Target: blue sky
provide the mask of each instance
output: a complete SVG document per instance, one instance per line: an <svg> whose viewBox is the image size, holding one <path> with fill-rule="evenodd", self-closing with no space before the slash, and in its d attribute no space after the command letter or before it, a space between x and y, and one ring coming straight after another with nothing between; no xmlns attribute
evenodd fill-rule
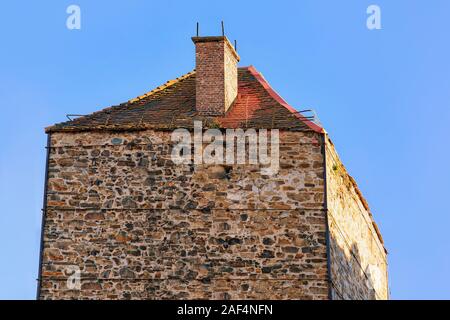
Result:
<svg viewBox="0 0 450 320"><path fill-rule="evenodd" d="M224 19L226 32L231 40L237 39L241 66L253 64L289 103L299 109L314 108L334 142L343 161L367 198L384 237L389 253L390 296L395 299L450 299L450 241L449 236L450 216L447 202L449 190L450 82L449 1L319 0L271 1L121 1L46 1L32 2L20 0L2 3L0 11L0 132L1 136L0 167L0 299L35 299L45 161L46 126L64 120L67 113L85 114L139 95L194 68L194 48L190 38L195 32L195 22L200 21L200 35L220 35L220 21ZM366 8L371 4L380 5L382 14L382 31L366 29ZM66 9L72 3L81 7L81 30L67 30L66 25Z"/></svg>

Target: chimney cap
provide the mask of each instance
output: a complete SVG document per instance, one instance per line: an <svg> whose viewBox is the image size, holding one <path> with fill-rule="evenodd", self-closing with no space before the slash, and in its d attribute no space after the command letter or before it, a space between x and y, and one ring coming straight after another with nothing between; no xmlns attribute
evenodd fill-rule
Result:
<svg viewBox="0 0 450 320"><path fill-rule="evenodd" d="M228 38L225 36L198 36L190 38L192 39L192 40L195 44L205 42L225 42L227 45L231 50L231 51L237 60L238 62L240 59L240 58L235 49L232 45Z"/></svg>

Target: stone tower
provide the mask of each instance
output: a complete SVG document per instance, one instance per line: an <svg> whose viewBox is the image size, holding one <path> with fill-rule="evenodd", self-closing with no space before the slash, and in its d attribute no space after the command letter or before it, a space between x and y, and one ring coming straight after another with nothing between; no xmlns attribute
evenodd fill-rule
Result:
<svg viewBox="0 0 450 320"><path fill-rule="evenodd" d="M239 56L226 37L193 37L196 50L196 69L145 94L121 104L47 128L48 150L38 294L39 299L358 299L388 299L388 290L386 253L381 236L367 204L357 186L342 164L328 135L316 121L298 112L280 97L254 67L238 67ZM265 174L258 163L219 164L193 163L176 164L173 160L173 130L183 128L194 136L194 123L201 123L203 128L224 132L228 129L279 130L279 170L273 174Z"/></svg>

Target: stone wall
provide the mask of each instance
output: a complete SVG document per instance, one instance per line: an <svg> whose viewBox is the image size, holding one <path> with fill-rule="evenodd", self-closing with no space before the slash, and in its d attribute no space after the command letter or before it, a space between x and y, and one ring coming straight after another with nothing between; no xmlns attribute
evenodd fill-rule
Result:
<svg viewBox="0 0 450 320"><path fill-rule="evenodd" d="M258 167L248 165L216 166L174 165L170 158L171 147L170 132L148 130L124 133L91 132L79 133L53 133L51 137L48 188L40 298L45 299L185 299L194 298L217 299L328 299L326 240L326 220L324 206L324 167L320 135L312 132L280 132L280 172L274 177L261 175ZM68 288L67 280L73 266L81 269L81 290Z"/></svg>
<svg viewBox="0 0 450 320"><path fill-rule="evenodd" d="M387 258L381 237L376 226L373 222L367 203L361 195L356 184L346 171L339 158L331 141L327 138L326 149L326 156L328 221L330 233L332 299L388 299L387 270Z"/></svg>

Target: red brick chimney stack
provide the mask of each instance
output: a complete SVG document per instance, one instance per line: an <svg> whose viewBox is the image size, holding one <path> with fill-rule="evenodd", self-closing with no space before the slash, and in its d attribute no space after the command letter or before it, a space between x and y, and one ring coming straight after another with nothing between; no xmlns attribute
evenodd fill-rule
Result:
<svg viewBox="0 0 450 320"><path fill-rule="evenodd" d="M200 114L213 116L218 115L223 115L232 104L237 96L238 85L237 80L237 64L240 59L237 53L229 41L226 36L210 36L206 37L191 37L196 47L196 109Z"/></svg>

